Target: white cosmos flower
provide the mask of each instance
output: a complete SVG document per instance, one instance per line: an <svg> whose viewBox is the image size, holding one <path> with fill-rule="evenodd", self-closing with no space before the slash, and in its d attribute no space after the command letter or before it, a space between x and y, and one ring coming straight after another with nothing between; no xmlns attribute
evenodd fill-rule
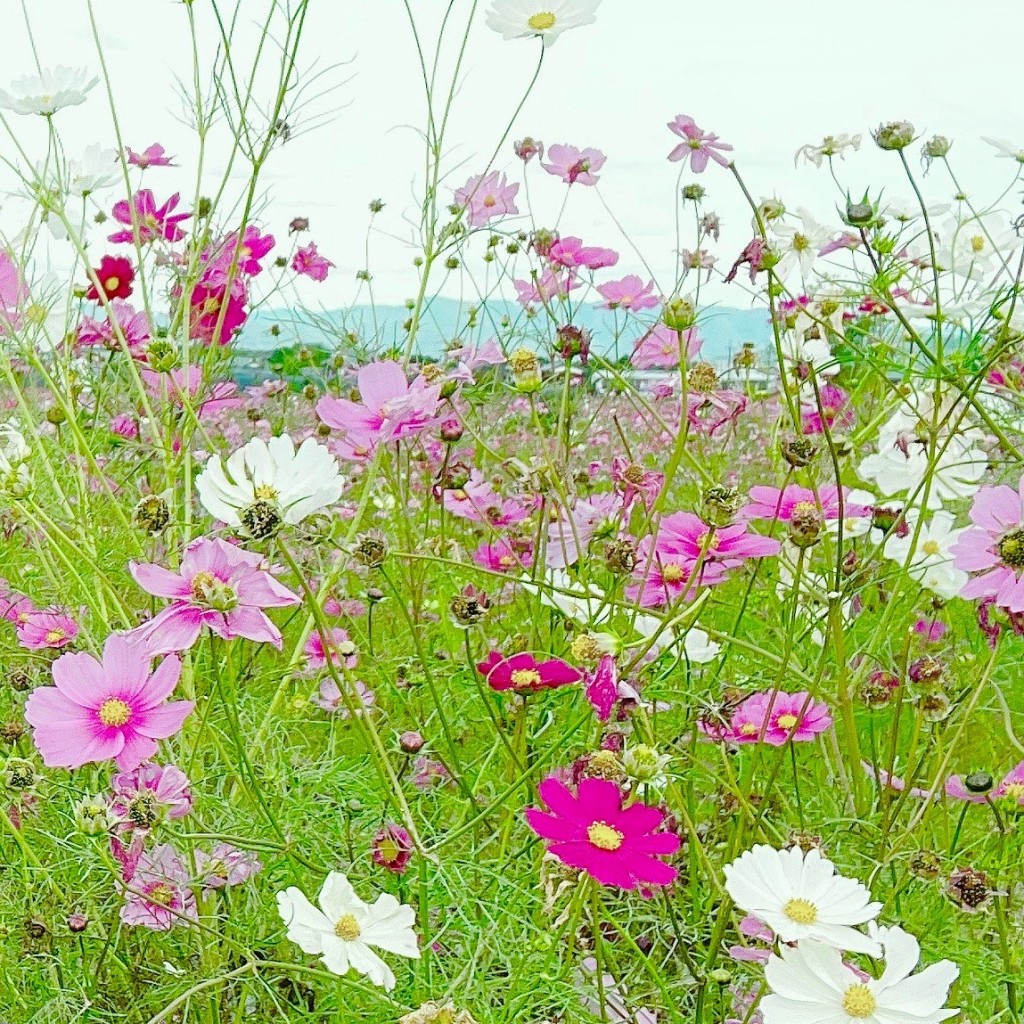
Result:
<svg viewBox="0 0 1024 1024"><path fill-rule="evenodd" d="M997 149L999 152L998 157L1012 159L1024 165L1024 147L1016 147L1009 140L986 137L981 137L983 141Z"/></svg>
<svg viewBox="0 0 1024 1024"><path fill-rule="evenodd" d="M920 959L920 946L915 938L898 927L871 929L884 950L886 962L881 978L867 978L845 965L838 950L814 941L805 941L782 950L781 955L771 955L764 971L771 993L758 1005L765 1024L924 1024L936 1024L957 1014L960 1010L943 1007L951 986L959 974L959 968L947 959L912 974Z"/></svg>
<svg viewBox="0 0 1024 1024"><path fill-rule="evenodd" d="M771 928L782 942L796 942L809 939L838 949L878 956L878 943L854 927L875 919L883 904L870 901L870 892L859 882L837 874L834 864L813 848L805 854L799 847L779 851L767 845L757 845L725 867L726 890L736 905Z"/></svg>
<svg viewBox="0 0 1024 1024"><path fill-rule="evenodd" d="M808 276L820 249L831 240L831 231L817 222L806 208L800 207L797 211L801 226L779 220L770 226L776 237L777 246L783 255L775 269L779 277L784 277L795 265L799 265L801 276Z"/></svg>
<svg viewBox="0 0 1024 1024"><path fill-rule="evenodd" d="M228 458L225 466L219 457L212 457L196 481L196 491L203 506L209 513L230 526L247 530L252 536L269 536L281 521L293 525L337 501L342 492L343 482L336 459L327 448L308 437L297 451L290 436L282 435L265 441L256 437Z"/></svg>
<svg viewBox="0 0 1024 1024"><path fill-rule="evenodd" d="M968 573L955 567L950 549L965 531L954 527L955 518L951 512L941 510L935 512L928 524L922 526L914 548L916 528L913 524L908 524L908 533L902 537L893 534L885 541L884 556L902 566L910 560L908 572L922 587L930 590L946 600L956 597L968 580Z"/></svg>
<svg viewBox="0 0 1024 1024"><path fill-rule="evenodd" d="M487 16L487 25L508 40L541 35L545 47L552 45L562 32L575 28L591 24L596 20L596 12L602 0L495 0Z"/></svg>
<svg viewBox="0 0 1024 1024"><path fill-rule="evenodd" d="M833 355L830 344L818 325L805 314L798 314L796 328L784 330L779 341L783 358L794 367L811 367L818 376L827 377L836 375L841 367Z"/></svg>
<svg viewBox="0 0 1024 1024"><path fill-rule="evenodd" d="M940 244L936 253L936 261L940 269L949 270L962 277L985 279L1009 260L1019 246L1020 240L1016 233L1001 217L994 215L976 216L960 222L953 220L948 221L936 232Z"/></svg>
<svg viewBox="0 0 1024 1024"><path fill-rule="evenodd" d="M122 178L116 150L103 147L99 144L91 144L84 152L79 160L70 160L68 164L67 189L71 196L85 197L94 192L109 188Z"/></svg>
<svg viewBox="0 0 1024 1024"><path fill-rule="evenodd" d="M83 68L75 69L62 66L44 70L40 74L24 76L12 82L9 91L0 89L0 107L18 114L50 116L64 107L79 105L85 101L87 94L99 81L98 77L89 78L89 71Z"/></svg>
<svg viewBox="0 0 1024 1024"><path fill-rule="evenodd" d="M820 168L824 159L838 156L844 160L847 148L858 152L861 142L861 134L851 136L845 133L838 136L827 135L819 145L807 144L801 147L797 152L794 159L794 165L798 164L800 157Z"/></svg>
<svg viewBox="0 0 1024 1024"><path fill-rule="evenodd" d="M277 894L278 910L287 927L287 937L308 954L319 954L325 966L333 973L343 975L353 968L387 990L394 989L396 980L392 970L371 947L418 960L420 953L413 927L415 914L412 908L401 904L390 894L382 893L370 906L358 898L344 873L330 872L318 896L319 909L298 888L291 887Z"/></svg>

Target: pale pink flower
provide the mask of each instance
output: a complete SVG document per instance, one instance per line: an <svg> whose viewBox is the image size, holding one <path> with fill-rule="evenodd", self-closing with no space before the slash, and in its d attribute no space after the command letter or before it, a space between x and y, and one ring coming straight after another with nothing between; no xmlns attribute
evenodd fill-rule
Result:
<svg viewBox="0 0 1024 1024"><path fill-rule="evenodd" d="M703 132L691 117L679 114L673 121L668 123L669 130L684 140L672 150L668 158L672 162L689 161L691 171L696 174L701 173L705 170L710 159L727 168L732 160L723 154L733 150L732 145L721 142L716 134Z"/></svg>
<svg viewBox="0 0 1024 1024"><path fill-rule="evenodd" d="M604 307L612 310L621 308L633 311L638 311L657 307L661 305L661 301L654 292L654 282L650 281L645 285L638 275L628 275L618 280L609 282L597 286L597 290L604 300Z"/></svg>
<svg viewBox="0 0 1024 1024"><path fill-rule="evenodd" d="M121 820L120 830L127 831L137 829L148 830L164 820L182 818L191 812L193 801L189 780L183 771L174 765L160 765L146 761L131 771L116 774L112 781L113 792L110 802L111 809Z"/></svg>
<svg viewBox="0 0 1024 1024"><path fill-rule="evenodd" d="M564 300L570 292L582 286L574 270L563 272L548 267L542 274L528 280L514 280L518 301L524 306L535 304L547 304Z"/></svg>
<svg viewBox="0 0 1024 1024"><path fill-rule="evenodd" d="M568 236L552 243L547 252L547 257L551 263L569 269L584 267L591 270L614 266L618 262L619 254L611 249L592 246L584 246L580 237Z"/></svg>
<svg viewBox="0 0 1024 1024"><path fill-rule="evenodd" d="M156 398L171 402L182 409L186 405L184 396L188 396L188 404L195 412L200 420L207 420L229 410L244 407L245 402L238 394L238 385L232 381L216 381L204 386L203 378L204 372L201 366L193 364L185 368L172 370L168 373L160 373L147 369L141 369L141 375L151 395ZM201 401L195 403L197 396Z"/></svg>
<svg viewBox="0 0 1024 1024"><path fill-rule="evenodd" d="M631 357L632 365L639 369L662 368L678 368L680 364L681 346L684 350L684 359L694 358L699 352L702 346L702 341L695 327L683 332L682 346L677 332L662 324L658 324L638 340Z"/></svg>
<svg viewBox="0 0 1024 1024"><path fill-rule="evenodd" d="M204 894L209 895L212 891L242 884L262 870L263 865L254 852L240 849L226 841L215 845L208 854L205 850L196 850L195 855L196 866Z"/></svg>
<svg viewBox="0 0 1024 1024"><path fill-rule="evenodd" d="M343 718L351 718L351 712L339 686L334 679L325 679L320 683L318 696L313 698L313 702L323 710ZM351 684L356 698L360 706L355 713L361 714L372 709L376 702L375 692L360 681L356 681Z"/></svg>
<svg viewBox="0 0 1024 1024"><path fill-rule="evenodd" d="M79 626L71 616L59 609L52 608L47 610L31 611L19 619L16 631L18 642L28 650L55 649L63 647L70 643L78 636Z"/></svg>
<svg viewBox="0 0 1024 1024"><path fill-rule="evenodd" d="M466 212L466 225L476 228L484 226L494 218L512 215L520 213L515 201L520 187L518 183L508 184L506 173L493 171L485 176L473 176L460 188L454 191L455 205Z"/></svg>
<svg viewBox="0 0 1024 1024"><path fill-rule="evenodd" d="M120 920L127 926L141 926L156 931L167 931L178 925L186 925L199 921L195 898L189 886L189 876L181 858L171 846L164 844L141 854L130 878L126 878L125 901L120 912Z"/></svg>
<svg viewBox="0 0 1024 1024"><path fill-rule="evenodd" d="M446 511L457 517L471 522L486 523L494 527L507 527L526 519L530 512L521 504L513 499L500 497L479 470L473 469L469 480L460 488L444 489L442 503Z"/></svg>
<svg viewBox="0 0 1024 1024"><path fill-rule="evenodd" d="M541 164L547 172L560 178L569 185L576 184L588 186L596 185L599 179L596 172L601 170L607 158L601 151L593 148L580 149L574 146L556 144L549 147L547 152L548 162Z"/></svg>
<svg viewBox="0 0 1024 1024"><path fill-rule="evenodd" d="M1024 761L1021 761L1005 775L1003 779L986 793L971 792L964 783L964 778L958 775L952 775L947 778L944 788L946 795L954 799L979 804L995 800L1004 800L1019 807L1024 807Z"/></svg>
<svg viewBox="0 0 1024 1024"><path fill-rule="evenodd" d="M814 700L808 692L788 693L780 691L766 691L754 694L743 701L732 714L729 726L725 728L716 723L700 722L700 729L715 740L738 744L761 742L780 747L788 742L806 742L832 727L833 721L827 705Z"/></svg>
<svg viewBox="0 0 1024 1024"><path fill-rule="evenodd" d="M833 485L825 485L818 488L817 492L790 483L784 490L767 486L755 486L750 489L751 502L741 510L740 515L748 519L763 519L789 522L794 516L809 511L819 512L825 520L838 520L840 516L840 489ZM871 515L871 507L846 501L849 488L842 488L843 499L842 518L858 518Z"/></svg>
<svg viewBox="0 0 1024 1024"><path fill-rule="evenodd" d="M545 560L547 567L561 569L573 564L585 553L594 535L600 530L613 535L619 528L618 514L622 506L618 497L613 491L578 499L570 509L563 509L558 517L549 523Z"/></svg>
<svg viewBox="0 0 1024 1024"><path fill-rule="evenodd" d="M84 316L75 334L79 345L103 347L113 351L120 350L121 346L117 333L119 331L124 340L131 355L136 358L141 358L144 354L141 349L151 338L153 332L146 312L138 312L128 303L116 299L110 305L110 311L105 320L100 321Z"/></svg>
<svg viewBox="0 0 1024 1024"><path fill-rule="evenodd" d="M343 665L348 669L354 669L358 663L358 651L347 631L336 626L331 632L329 641L325 643L324 639L319 630L314 630L310 635L304 647L308 667L313 670L318 670L326 666L329 660L333 666Z"/></svg>
<svg viewBox="0 0 1024 1024"><path fill-rule="evenodd" d="M0 337L10 330L17 330L21 325L21 311L29 299L29 289L20 268L6 251L0 249Z"/></svg>

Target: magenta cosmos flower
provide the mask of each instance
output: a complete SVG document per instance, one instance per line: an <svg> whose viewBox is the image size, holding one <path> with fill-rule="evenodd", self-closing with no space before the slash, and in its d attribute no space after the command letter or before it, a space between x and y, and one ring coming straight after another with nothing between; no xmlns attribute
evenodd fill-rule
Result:
<svg viewBox="0 0 1024 1024"><path fill-rule="evenodd" d="M282 585L265 569L262 557L218 538L202 537L186 547L179 570L173 571L156 564L130 563L130 570L137 583L148 593L171 600L172 604L132 632L131 636L155 653L187 650L195 644L204 626L223 639L242 637L260 642L268 642L281 649L282 634L261 609L298 604L301 598Z"/></svg>
<svg viewBox="0 0 1024 1024"><path fill-rule="evenodd" d="M833 719L826 704L814 700L808 692L787 693L779 691L766 691L754 694L743 701L732 714L728 728L702 722L701 729L712 738L730 743L746 743L763 742L780 747L789 741L806 742L832 727Z"/></svg>
<svg viewBox="0 0 1024 1024"><path fill-rule="evenodd" d="M541 165L549 173L560 178L569 185L576 184L588 186L596 185L599 179L596 173L603 167L607 158L601 151L594 148L580 149L574 146L557 144L549 147L547 152L548 162Z"/></svg>
<svg viewBox="0 0 1024 1024"><path fill-rule="evenodd" d="M180 200L180 195L176 192L161 206L157 207L153 192L149 189L141 189L129 200L116 202L112 210L113 219L126 227L122 230L108 236L109 241L115 243L131 243L146 244L160 239L172 243L180 241L186 236L179 224L191 217L190 213L173 214Z"/></svg>
<svg viewBox="0 0 1024 1024"><path fill-rule="evenodd" d="M172 163L174 158L167 156L165 148L161 145L154 143L140 153L134 152L130 147L126 147L126 154L128 163L143 170L153 167L171 167L176 165Z"/></svg>
<svg viewBox="0 0 1024 1024"><path fill-rule="evenodd" d="M319 253L315 243L309 243L308 245L297 250L291 262L291 269L298 274L305 276L317 282L325 281L331 268L335 265Z"/></svg>
<svg viewBox="0 0 1024 1024"><path fill-rule="evenodd" d="M150 673L150 654L121 635L110 635L105 644L102 662L87 653L70 653L57 658L52 667L54 685L35 689L26 703L25 716L34 731L34 740L46 766L76 768L86 764L114 759L121 771L130 771L155 754L159 740L175 735L195 705L190 701L166 702L178 682L182 662L175 656L165 657L155 670Z"/></svg>
<svg viewBox="0 0 1024 1024"><path fill-rule="evenodd" d="M961 596L971 599L992 597L997 605L1013 613L1024 612L1024 578L1020 575L1024 569L1024 476L1017 489L1004 485L980 488L968 516L975 525L964 530L958 541L950 547L956 569L982 573L968 581L961 591Z"/></svg>
<svg viewBox="0 0 1024 1024"><path fill-rule="evenodd" d="M518 183L509 184L506 175L502 172L494 171L484 176L478 175L470 178L462 188L453 190L455 205L466 212L466 225L476 228L484 226L495 218L519 213L515 200L520 187Z"/></svg>
<svg viewBox="0 0 1024 1024"><path fill-rule="evenodd" d="M440 385L429 385L421 375L409 383L400 364L395 361L381 361L362 366L357 375L357 384L361 402L324 396L316 406L317 414L325 424L340 431L352 440L369 444L404 439L422 431L435 417L440 401Z"/></svg>
<svg viewBox="0 0 1024 1024"><path fill-rule="evenodd" d="M525 652L506 657L496 650L492 650L485 661L476 666L492 690L499 691L533 692L577 683L584 677L580 670L557 658L538 661L532 654Z"/></svg>
<svg viewBox="0 0 1024 1024"><path fill-rule="evenodd" d="M704 172L710 159L724 167L728 167L731 161L723 154L732 150L733 146L720 141L717 135L704 132L690 116L679 115L667 126L673 133L684 140L673 149L668 158L671 162L689 161L691 171L696 174Z"/></svg>
<svg viewBox="0 0 1024 1024"><path fill-rule="evenodd" d="M548 851L566 864L585 871L602 884L630 890L640 887L671 884L677 876L677 870L657 858L675 853L680 845L679 837L672 832L656 831L664 820L664 813L657 808L636 802L624 807L622 793L612 781L593 778L582 779L576 795L553 776L540 783L538 793L551 813L535 808L526 808L525 815L531 830L549 842Z"/></svg>

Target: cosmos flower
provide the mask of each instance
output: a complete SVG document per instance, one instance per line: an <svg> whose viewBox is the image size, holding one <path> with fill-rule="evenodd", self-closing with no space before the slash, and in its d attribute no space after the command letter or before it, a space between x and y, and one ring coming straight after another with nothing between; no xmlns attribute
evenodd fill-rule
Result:
<svg viewBox="0 0 1024 1024"><path fill-rule="evenodd" d="M130 888L125 891L125 901L120 910L120 920L126 925L144 927L154 931L168 931L178 925L186 925L199 920L195 897L189 885L189 875L182 859L170 845L162 844L149 851L142 852L124 880Z"/></svg>
<svg viewBox="0 0 1024 1024"><path fill-rule="evenodd" d="M732 159L724 155L733 150L733 146L720 141L717 135L705 132L697 126L693 118L686 115L678 115L673 121L668 123L669 130L684 140L675 147L669 155L668 160L675 162L689 162L690 170L695 174L703 173L709 161L713 161L723 167L728 167Z"/></svg>
<svg viewBox="0 0 1024 1024"><path fill-rule="evenodd" d="M98 77L89 78L89 72L84 68L74 69L59 65L52 69L46 69L35 75L28 75L13 81L9 90L0 90L0 107L21 115L40 115L49 117L63 108L83 104L89 92L99 81Z"/></svg>
<svg viewBox="0 0 1024 1024"><path fill-rule="evenodd" d="M126 228L107 236L111 243L135 243L142 245L160 240L172 243L180 241L185 237L185 231L178 225L191 217L190 213L173 213L180 201L180 195L176 192L161 206L157 206L153 192L148 189L141 189L128 200L121 200L114 204L111 217Z"/></svg>
<svg viewBox="0 0 1024 1024"><path fill-rule="evenodd" d="M604 165L607 158L601 151L593 148L580 149L570 145L556 144L549 147L547 152L548 162L541 164L547 172L562 179L568 185L577 184L587 186L596 185L599 179L597 173Z"/></svg>
<svg viewBox="0 0 1024 1024"><path fill-rule="evenodd" d="M507 40L540 36L545 47L551 46L563 32L594 23L601 0L494 0L487 16L487 25L501 34Z"/></svg>
<svg viewBox="0 0 1024 1024"><path fill-rule="evenodd" d="M482 227L495 218L512 215L519 213L515 200L520 187L518 183L509 184L506 176L503 172L493 171L485 176L479 175L471 177L464 186L454 191L455 205L466 212L466 224L470 227Z"/></svg>
<svg viewBox="0 0 1024 1024"><path fill-rule="evenodd" d="M484 677L489 687L496 691L513 690L519 692L532 692L569 685L580 681L584 674L578 669L557 658L538 660L527 651L506 657L496 650L491 650L486 660L477 665L477 669Z"/></svg>

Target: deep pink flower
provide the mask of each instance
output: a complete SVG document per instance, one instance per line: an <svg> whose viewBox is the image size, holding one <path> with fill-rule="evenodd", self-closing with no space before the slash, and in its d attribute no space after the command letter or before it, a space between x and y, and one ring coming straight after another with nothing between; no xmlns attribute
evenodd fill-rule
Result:
<svg viewBox="0 0 1024 1024"><path fill-rule="evenodd" d="M171 604L130 634L136 642L144 643L148 650L157 653L187 650L195 644L204 626L223 639L242 637L259 642L268 642L281 649L281 633L261 609L299 604L299 597L279 583L265 568L263 557L217 538L200 537L185 549L180 567L173 571L156 564L129 563L130 570L137 583L148 593L171 600Z"/></svg>
<svg viewBox="0 0 1024 1024"><path fill-rule="evenodd" d="M628 508L639 497L647 509L652 508L664 484L664 473L649 470L623 456L614 456L612 464L612 478L618 491L622 496L623 507Z"/></svg>
<svg viewBox="0 0 1024 1024"><path fill-rule="evenodd" d="M599 721L608 721L615 703L619 698L618 674L615 657L610 654L604 654L600 660L596 669L586 675L585 694Z"/></svg>
<svg viewBox="0 0 1024 1024"><path fill-rule="evenodd" d="M397 874L403 874L407 869L414 850L412 839L408 831L397 823L386 823L375 835L371 849L372 862Z"/></svg>
<svg viewBox="0 0 1024 1024"><path fill-rule="evenodd" d="M273 234L262 235L258 227L249 224L244 230L240 245L237 232L231 232L218 242L212 251L203 252L204 271L203 276L207 281L225 284L234 261L236 272L248 276L256 276L264 269L260 262L273 248L276 243Z"/></svg>
<svg viewBox="0 0 1024 1024"><path fill-rule="evenodd" d="M291 269L295 272L317 282L325 281L331 268L336 265L319 254L316 244L311 242L307 246L297 249L291 263Z"/></svg>
<svg viewBox="0 0 1024 1024"><path fill-rule="evenodd" d="M829 430L846 430L854 423L854 411L850 403L849 396L842 388L832 384L826 384L819 389L820 408L817 400L805 402L801 407L801 417L804 434L820 434L825 432L826 425Z"/></svg>
<svg viewBox="0 0 1024 1024"><path fill-rule="evenodd" d="M116 774L112 781L113 792L110 803L111 808L121 820L121 831L128 831L136 829L149 830L164 820L182 818L191 812L193 801L189 780L183 771L174 765L160 765L146 761L131 771Z"/></svg>
<svg viewBox="0 0 1024 1024"><path fill-rule="evenodd" d="M181 199L177 192L158 208L152 190L142 188L129 200L122 200L115 203L112 212L113 219L127 227L107 237L112 243L130 243L147 244L159 239L173 243L180 241L186 236L179 224L191 217L190 213L172 214Z"/></svg>
<svg viewBox="0 0 1024 1024"><path fill-rule="evenodd" d="M530 567L533 563L532 546L529 541L521 550L502 538L490 543L484 543L474 551L472 557L475 563L490 571L503 573L514 572L518 573Z"/></svg>
<svg viewBox="0 0 1024 1024"><path fill-rule="evenodd" d="M623 807L623 794L613 782L596 778L583 778L575 795L559 780L550 776L539 785L538 792L550 812L528 807L525 812L530 829L548 841L548 852L570 866L585 871L602 884L628 890L670 884L677 878L677 870L657 858L675 853L680 847L680 838L672 832L657 831L666 817L660 809L638 802Z"/></svg>
<svg viewBox="0 0 1024 1024"><path fill-rule="evenodd" d="M215 845L209 853L200 849L195 852L196 866L204 892L207 896L214 890L242 884L261 870L263 866L256 854L251 851L240 849L229 843L222 842Z"/></svg>
<svg viewBox="0 0 1024 1024"><path fill-rule="evenodd" d="M639 369L662 368L679 368L681 353L679 334L662 324L658 324L642 336L638 341L631 357L632 365ZM684 359L692 359L698 354L702 346L702 341L695 327L683 332L682 345Z"/></svg>
<svg viewBox="0 0 1024 1024"><path fill-rule="evenodd" d="M980 488L968 516L976 526L965 529L957 541L950 547L956 569L982 573L968 581L961 591L961 596L971 599L992 597L998 606L1014 613L1024 612L1024 520L1024 475L1017 489L1004 485Z"/></svg>
<svg viewBox="0 0 1024 1024"><path fill-rule="evenodd" d="M152 144L140 153L134 152L130 147L126 147L127 160L129 165L136 166L144 170L150 167L166 167L177 166L172 163L173 157L168 157L164 147L159 144Z"/></svg>
<svg viewBox="0 0 1024 1024"><path fill-rule="evenodd" d="M638 275L628 275L620 279L597 286L597 290L604 300L603 307L612 310L620 308L635 311L658 307L662 303L654 292L654 282L650 281L645 285Z"/></svg>
<svg viewBox="0 0 1024 1024"><path fill-rule="evenodd" d="M135 275L135 269L129 259L104 254L98 268L94 268L93 273L99 284L90 283L86 296L88 300L99 301L102 293L103 298L109 301L116 299L127 299L132 293L132 285Z"/></svg>
<svg viewBox="0 0 1024 1024"><path fill-rule="evenodd" d="M199 921L195 898L189 886L189 875L181 858L171 846L164 844L141 854L130 879L125 880L133 891L125 890L125 901L120 912L120 919L124 925L145 927L155 931L168 931L177 925L188 924Z"/></svg>
<svg viewBox="0 0 1024 1024"><path fill-rule="evenodd" d="M65 646L78 636L79 628L75 620L69 615L57 609L32 610L19 619L16 631L18 642L28 650L57 649Z"/></svg>
<svg viewBox="0 0 1024 1024"><path fill-rule="evenodd" d="M557 658L538 661L532 654L525 652L506 657L496 650L492 650L485 661L476 666L492 690L499 691L533 692L577 683L584 677L580 670Z"/></svg>
<svg viewBox="0 0 1024 1024"><path fill-rule="evenodd" d="M400 364L395 361L382 361L366 365L358 371L357 380L360 402L326 396L315 407L319 418L330 427L342 431L351 441L369 444L405 439L420 432L434 420L440 403L440 385L431 385L421 376L416 377L410 385Z"/></svg>
<svg viewBox="0 0 1024 1024"><path fill-rule="evenodd" d="M355 643L351 640L347 631L336 626L331 632L330 640L326 644L319 630L314 630L310 635L304 647L308 667L313 670L318 670L326 666L329 660L333 666L343 666L348 669L354 669L358 663L358 653Z"/></svg>
<svg viewBox="0 0 1024 1024"><path fill-rule="evenodd" d="M787 693L773 690L754 694L743 701L732 713L729 726L725 728L716 723L701 722L700 727L704 733L714 739L731 743L747 743L764 742L774 746L781 746L790 741L806 742L832 727L833 719L826 704L815 701L808 692Z"/></svg>
<svg viewBox="0 0 1024 1024"><path fill-rule="evenodd" d="M560 178L569 185L576 184L588 186L596 185L599 179L597 173L603 167L607 158L601 151L593 148L580 149L574 146L556 144L549 147L547 152L548 162L541 164L547 172Z"/></svg>
<svg viewBox="0 0 1024 1024"><path fill-rule="evenodd" d="M519 213L515 200L520 187L518 183L508 184L506 173L493 171L485 176L473 176L460 188L454 191L454 205L465 211L467 226L475 228L482 227L495 218Z"/></svg>
<svg viewBox="0 0 1024 1024"><path fill-rule="evenodd" d="M497 493L479 470L473 469L470 475L470 479L459 488L448 488L444 490L442 500L443 508L452 515L471 522L486 523L494 527L507 527L523 521L529 517L529 511L522 503L510 498L504 498Z"/></svg>
<svg viewBox="0 0 1024 1024"><path fill-rule="evenodd" d="M571 236L557 239L548 250L547 257L551 263L569 269L584 267L593 270L614 266L618 261L619 255L615 250L592 246L584 246L580 238Z"/></svg>
<svg viewBox="0 0 1024 1024"><path fill-rule="evenodd" d="M721 142L717 135L705 132L699 128L691 117L679 114L673 121L668 123L669 130L684 140L670 152L668 159L674 162L689 160L691 171L696 174L701 173L706 169L709 159L727 168L732 160L724 154L733 150L732 145Z"/></svg>
<svg viewBox="0 0 1024 1024"><path fill-rule="evenodd" d="M87 653L65 653L52 666L54 686L39 687L30 694L25 709L26 720L33 726L36 745L46 766L76 768L89 763L114 759L121 770L130 771L157 752L158 741L175 735L193 709L192 701L167 702L180 677L181 661L169 655L150 673L151 654L121 635L111 635L105 643L102 663Z"/></svg>
<svg viewBox="0 0 1024 1024"><path fill-rule="evenodd" d="M138 422L133 416L126 414L117 414L111 419L110 428L112 434L124 440L136 440L139 436L139 427Z"/></svg>
<svg viewBox="0 0 1024 1024"><path fill-rule="evenodd" d="M205 344L227 345L246 321L249 312L244 308L249 299L245 283L239 276L233 279L229 292L226 280L214 273L199 280L193 288L190 297L190 327L191 337Z"/></svg>

